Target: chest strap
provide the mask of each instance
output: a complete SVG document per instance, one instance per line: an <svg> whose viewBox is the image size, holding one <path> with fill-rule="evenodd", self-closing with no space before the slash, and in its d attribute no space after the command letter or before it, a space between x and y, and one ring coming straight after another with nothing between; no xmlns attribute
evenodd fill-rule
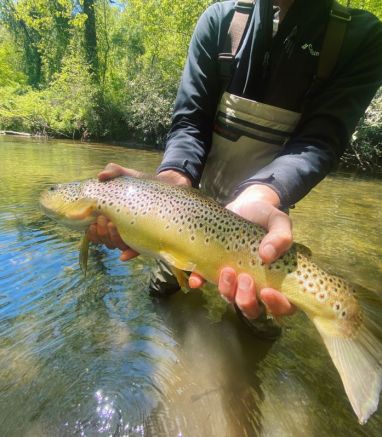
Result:
<svg viewBox="0 0 382 437"><path fill-rule="evenodd" d="M319 79L325 79L329 78L336 64L338 57L346 32L348 24L351 20L351 15L348 9L340 4L336 1L333 1L332 8L330 12L329 20L323 43L321 49L318 66L316 77Z"/></svg>
<svg viewBox="0 0 382 437"><path fill-rule="evenodd" d="M219 68L219 74L223 90L224 92L232 76L233 61L235 57L246 30L250 16L253 10L256 0L240 0L235 3L234 12L227 35L224 41L222 52L218 54Z"/></svg>

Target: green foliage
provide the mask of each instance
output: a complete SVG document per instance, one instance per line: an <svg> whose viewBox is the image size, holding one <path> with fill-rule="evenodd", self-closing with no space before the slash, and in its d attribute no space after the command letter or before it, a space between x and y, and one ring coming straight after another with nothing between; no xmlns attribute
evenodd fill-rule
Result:
<svg viewBox="0 0 382 437"><path fill-rule="evenodd" d="M8 87L12 86L16 87L20 84L26 84L26 76L22 72L22 65L20 53L15 50L11 39L6 32L0 30L0 87Z"/></svg>
<svg viewBox="0 0 382 437"><path fill-rule="evenodd" d="M382 19L382 2L379 0L339 0L339 2L346 6L358 9L365 9L371 12L376 15L379 19Z"/></svg>
<svg viewBox="0 0 382 437"><path fill-rule="evenodd" d="M23 52L24 62L23 68L30 84L35 87L50 80L53 74L59 70L61 62L70 39L72 26L71 17L73 5L71 0L20 0L16 1L8 0L3 0L0 5L0 13L3 17L3 21L13 38L16 47Z"/></svg>
<svg viewBox="0 0 382 437"><path fill-rule="evenodd" d="M141 29L141 32L144 49L142 56L142 61L145 66L155 66L155 68L161 75L165 81L170 80L175 76L178 78L183 67L188 45L193 29L198 18L202 12L208 5L212 3L210 0L193 0L178 2L171 0L147 0L143 3L142 0L130 0L127 15L129 22L138 22Z"/></svg>
<svg viewBox="0 0 382 437"><path fill-rule="evenodd" d="M120 0L116 2L104 0L0 0L0 129L12 129L57 136L126 139L132 137L154 144L161 144L169 127L172 108L192 32L199 15L214 0L191 0L185 1L163 0ZM350 151L343 158L348 166L355 160L365 168L381 161L381 92L359 125ZM340 0L343 4L358 8L366 8L382 19L382 3L378 0Z"/></svg>
<svg viewBox="0 0 382 437"><path fill-rule="evenodd" d="M186 2L176 2L169 0L130 0L124 14L125 19L129 26L127 38L127 43L130 48L130 62L126 64L126 75L127 81L124 81L125 98L123 104L127 115L126 119L128 128L135 136L147 142L159 144L163 139L170 125L172 109L178 85L187 53L188 44L196 22L202 12L213 1L207 0L190 0Z"/></svg>
<svg viewBox="0 0 382 437"><path fill-rule="evenodd" d="M174 99L176 94L176 86L170 87L166 85L162 78L153 72L148 71L145 75L141 75L127 83L126 118L127 125L137 138L152 144L160 144L163 140L170 126Z"/></svg>
<svg viewBox="0 0 382 437"><path fill-rule="evenodd" d="M54 77L50 85L43 90L34 90L29 87L17 88L4 87L0 88L0 128L35 132L39 134L69 137L74 137L90 135L97 136L100 126L100 122L97 112L98 95L87 66L80 54L73 52L64 59L62 71Z"/></svg>
<svg viewBox="0 0 382 437"><path fill-rule="evenodd" d="M379 170L382 164L382 150L381 146L382 142L382 87L380 89L368 108L364 116L360 121L354 134L352 140L349 150L345 152L342 160L345 165L353 167L355 166L365 170L375 171Z"/></svg>

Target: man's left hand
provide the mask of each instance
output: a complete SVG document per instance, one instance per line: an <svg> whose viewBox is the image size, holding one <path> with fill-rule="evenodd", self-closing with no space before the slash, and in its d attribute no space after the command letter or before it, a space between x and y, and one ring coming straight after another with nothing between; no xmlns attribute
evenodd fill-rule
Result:
<svg viewBox="0 0 382 437"><path fill-rule="evenodd" d="M244 190L234 201L227 205L227 208L239 215L261 226L268 231L260 244L259 253L264 263L269 264L284 254L291 246L293 241L292 232L292 223L288 215L278 209L280 200L276 192L266 185L252 185ZM255 279L248 274L244 273L237 274L232 267L224 267L220 273L218 287L222 297L230 303L236 303L246 317L250 319L257 318L262 311L258 301L258 296L270 313L277 316L294 314L295 308L281 292L270 288L261 289L257 295ZM190 275L189 284L191 288L198 288L204 283L203 278L194 273Z"/></svg>

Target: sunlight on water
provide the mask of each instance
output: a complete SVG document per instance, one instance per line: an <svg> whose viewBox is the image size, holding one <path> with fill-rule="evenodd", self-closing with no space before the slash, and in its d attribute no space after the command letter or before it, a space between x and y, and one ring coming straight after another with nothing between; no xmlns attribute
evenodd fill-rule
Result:
<svg viewBox="0 0 382 437"><path fill-rule="evenodd" d="M286 319L282 338L274 343L265 343L253 337L210 286L203 292L180 293L164 301L150 298L145 291L152 261L140 257L129 263L120 263L117 253L101 247L93 247L90 253L88 275L84 278L78 264L79 233L62 228L43 216L38 207L38 195L48 184L92 177L110 160L149 173L154 171L160 160L159 152L102 145L0 138L1 156L0 218L0 435L9 436L169 436L179 437L230 436L379 436L382 425L382 408L363 428L358 424L349 404L338 376L313 326L302 314ZM381 180L353 177L347 174L338 174L322 183L292 211L296 239L311 248L317 261L324 267L376 292L381 293L382 264L382 184Z"/></svg>

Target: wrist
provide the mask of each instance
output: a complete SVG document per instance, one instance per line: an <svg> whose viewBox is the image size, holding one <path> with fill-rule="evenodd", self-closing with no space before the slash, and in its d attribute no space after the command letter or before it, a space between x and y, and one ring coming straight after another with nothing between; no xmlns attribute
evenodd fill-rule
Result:
<svg viewBox="0 0 382 437"><path fill-rule="evenodd" d="M157 174L158 179L173 185L180 185L191 186L192 184L190 178L183 173L176 170L170 170L164 170Z"/></svg>
<svg viewBox="0 0 382 437"><path fill-rule="evenodd" d="M242 191L239 196L244 196L247 198L251 199L252 202L259 201L269 203L275 207L279 208L281 203L280 198L276 191L267 185L261 184L254 184L249 186Z"/></svg>

